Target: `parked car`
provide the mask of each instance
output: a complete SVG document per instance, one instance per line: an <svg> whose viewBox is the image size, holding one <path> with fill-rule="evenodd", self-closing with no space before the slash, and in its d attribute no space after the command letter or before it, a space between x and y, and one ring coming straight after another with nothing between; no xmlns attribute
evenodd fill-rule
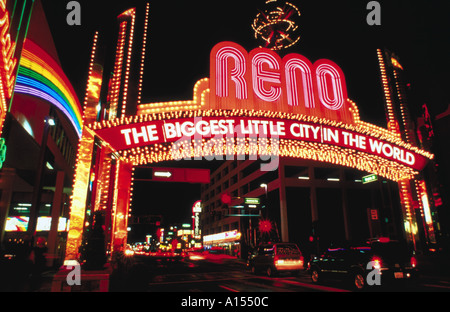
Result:
<svg viewBox="0 0 450 312"><path fill-rule="evenodd" d="M258 247L249 254L247 265L254 274L260 271L264 271L270 278L280 272L288 272L297 274L304 269L304 260L301 252L297 245L293 243L275 243L271 244L265 244Z"/></svg>
<svg viewBox="0 0 450 312"><path fill-rule="evenodd" d="M363 244L352 245L348 246L330 248L319 257L314 257L307 266L312 280L315 284L328 279L339 280L348 283L360 291L368 285L368 275L371 280L370 285L384 285L389 284L396 280L414 279L418 276L417 267L417 262L412 253L407 248L406 244L386 238L372 239Z"/></svg>

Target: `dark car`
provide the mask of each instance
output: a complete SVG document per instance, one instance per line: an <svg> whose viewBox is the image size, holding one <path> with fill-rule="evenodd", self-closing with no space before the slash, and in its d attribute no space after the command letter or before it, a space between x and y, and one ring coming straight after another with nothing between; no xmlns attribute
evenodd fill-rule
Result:
<svg viewBox="0 0 450 312"><path fill-rule="evenodd" d="M415 279L418 273L416 259L404 243L385 238L366 241L366 243L340 247L330 248L319 257L314 257L310 262L308 267L312 280L315 284L328 279L339 280L344 282L348 282L354 287L360 290L368 286L390 284L394 281L398 280Z"/></svg>
<svg viewBox="0 0 450 312"><path fill-rule="evenodd" d="M304 260L301 252L297 245L293 243L276 243L272 244L265 244L258 247L249 254L247 265L254 274L260 271L264 271L269 277L273 276L280 272L288 272L298 274L304 267Z"/></svg>

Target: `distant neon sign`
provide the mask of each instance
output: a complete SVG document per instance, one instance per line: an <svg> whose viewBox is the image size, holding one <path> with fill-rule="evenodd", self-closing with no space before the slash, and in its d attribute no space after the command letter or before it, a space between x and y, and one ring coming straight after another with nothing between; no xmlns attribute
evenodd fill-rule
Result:
<svg viewBox="0 0 450 312"><path fill-rule="evenodd" d="M193 220L194 234L194 238L200 238L201 235L200 230L200 218L199 214L201 213L202 209L201 205L201 201L200 200L195 202L192 208L193 216L192 215Z"/></svg>
<svg viewBox="0 0 450 312"><path fill-rule="evenodd" d="M219 242L228 241L232 241L240 239L241 235L240 231L234 230L233 231L223 232L215 234L207 235L203 236L203 241L206 245L206 243Z"/></svg>

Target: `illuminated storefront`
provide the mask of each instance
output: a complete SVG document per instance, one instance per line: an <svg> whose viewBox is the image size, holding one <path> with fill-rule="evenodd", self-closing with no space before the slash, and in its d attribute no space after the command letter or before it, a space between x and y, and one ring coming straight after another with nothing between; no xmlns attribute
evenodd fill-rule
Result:
<svg viewBox="0 0 450 312"><path fill-rule="evenodd" d="M241 233L236 230L231 231L223 232L217 234L205 235L203 237L203 245L204 249L214 252L228 254L234 256L239 255L240 249L240 245Z"/></svg>

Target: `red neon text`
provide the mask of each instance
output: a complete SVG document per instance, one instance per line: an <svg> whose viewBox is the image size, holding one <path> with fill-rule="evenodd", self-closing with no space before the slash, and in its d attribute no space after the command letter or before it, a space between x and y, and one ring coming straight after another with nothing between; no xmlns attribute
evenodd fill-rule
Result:
<svg viewBox="0 0 450 312"><path fill-rule="evenodd" d="M344 129L307 122L283 119L250 117L225 117L219 118L211 117L194 118L145 122L134 125L125 125L114 128L101 129L96 131L100 136L109 142L117 150L123 150L161 143L175 142L180 139L205 140L217 142L223 139L232 143L235 138L249 138L266 139L273 138L283 140L297 140L325 144L354 150L377 156L406 165L417 170L422 170L426 161L423 156L396 144L379 139L367 134L362 134Z"/></svg>
<svg viewBox="0 0 450 312"><path fill-rule="evenodd" d="M344 75L338 65L331 61L324 59L319 60L312 64L308 59L301 55L292 53L282 59L274 52L268 49L260 48L255 49L248 53L238 44L230 42L221 42L211 51L211 79L215 82L211 85L214 97L242 100L252 99L252 94L255 100L271 103L285 103L289 106L302 106L309 109L316 108L334 111L338 111L342 109L347 99L347 93Z"/></svg>

